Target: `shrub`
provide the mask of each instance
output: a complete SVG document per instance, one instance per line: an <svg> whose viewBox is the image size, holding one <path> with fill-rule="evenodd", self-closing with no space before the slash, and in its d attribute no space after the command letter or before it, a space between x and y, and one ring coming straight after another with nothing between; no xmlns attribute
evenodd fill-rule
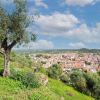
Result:
<svg viewBox="0 0 100 100"><path fill-rule="evenodd" d="M67 74L63 74L60 76L60 80L66 84L70 85L70 81L71 83L70 78Z"/></svg>
<svg viewBox="0 0 100 100"><path fill-rule="evenodd" d="M78 90L85 93L87 89L86 79L84 78L83 73L79 71L74 71L76 72L73 72L70 76L72 83L73 86Z"/></svg>
<svg viewBox="0 0 100 100"><path fill-rule="evenodd" d="M78 70L73 70L70 75L71 83L73 87L79 91L84 93L85 94L89 95L93 97L97 100L100 100L100 75L99 77L98 73L86 73L82 71ZM64 76L62 77L63 81L67 82L66 81L66 77Z"/></svg>
<svg viewBox="0 0 100 100"><path fill-rule="evenodd" d="M46 69L44 67L40 67L39 72L45 74L46 76L47 72Z"/></svg>
<svg viewBox="0 0 100 100"><path fill-rule="evenodd" d="M59 79L62 73L62 69L61 68L58 64L55 64L49 68L48 69L47 74L48 72L48 76L55 79Z"/></svg>
<svg viewBox="0 0 100 100"><path fill-rule="evenodd" d="M31 73L26 73L23 78L22 82L26 87L37 88L40 86L40 85L37 78L36 78L35 74Z"/></svg>
<svg viewBox="0 0 100 100"><path fill-rule="evenodd" d="M86 80L87 85L87 89L92 93L93 91L93 87L95 84L95 80L93 78L92 73L90 74L91 73L87 73L84 75Z"/></svg>
<svg viewBox="0 0 100 100"><path fill-rule="evenodd" d="M83 76L85 76L87 84L87 89L91 92L91 96L95 97L96 99L99 100L100 99L100 76L97 74L91 73L87 73ZM98 99L98 98L99 98L99 99Z"/></svg>
<svg viewBox="0 0 100 100"><path fill-rule="evenodd" d="M10 78L15 79L13 80L17 80L21 82L22 82L23 85L27 88L38 88L40 85L38 81L38 79L37 79L35 74L31 72L28 72L20 71L13 69L12 71L11 69L11 74Z"/></svg>
<svg viewBox="0 0 100 100"><path fill-rule="evenodd" d="M93 88L94 96L96 99L96 100L100 100L100 83L96 84Z"/></svg>
<svg viewBox="0 0 100 100"><path fill-rule="evenodd" d="M24 76L24 72L23 72L17 68L15 69L11 69L11 73L10 78L14 79L15 80L21 81L22 77Z"/></svg>
<svg viewBox="0 0 100 100"><path fill-rule="evenodd" d="M11 57L12 61L11 66L16 67L14 66L18 67L22 67L21 68L25 67L29 67L29 68L33 67L34 64L33 63L31 59L31 58L28 57L23 55L19 56L21 55L17 54L13 56L12 54L12 59Z"/></svg>
<svg viewBox="0 0 100 100"><path fill-rule="evenodd" d="M41 68L42 64L41 62L34 62L33 60L33 66L34 72L39 72Z"/></svg>

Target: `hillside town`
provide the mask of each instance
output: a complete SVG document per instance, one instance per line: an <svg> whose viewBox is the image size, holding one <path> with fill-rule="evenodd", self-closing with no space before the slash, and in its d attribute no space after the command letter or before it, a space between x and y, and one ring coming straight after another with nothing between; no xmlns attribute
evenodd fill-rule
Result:
<svg viewBox="0 0 100 100"><path fill-rule="evenodd" d="M71 71L73 69L77 69L82 70L87 72L91 72L96 73L94 72L100 71L100 55L99 55L92 53L64 53L60 54L43 54L31 55L32 59L37 62L41 62L43 65L43 67L48 68L52 66L54 64L59 64L65 73L66 72Z"/></svg>

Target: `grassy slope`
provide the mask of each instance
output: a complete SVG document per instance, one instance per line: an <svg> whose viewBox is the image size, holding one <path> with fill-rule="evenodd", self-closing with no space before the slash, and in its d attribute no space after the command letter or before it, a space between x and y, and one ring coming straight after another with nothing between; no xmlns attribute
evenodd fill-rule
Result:
<svg viewBox="0 0 100 100"><path fill-rule="evenodd" d="M50 79L49 78L49 82L48 86L45 86L47 87L41 86L40 88L28 90L28 89L26 90L20 82L16 81L13 80L8 78L4 78L0 77L0 100L93 100L92 98L82 94L78 92L71 87L65 85L61 82L56 80ZM69 95L70 94L72 95Z"/></svg>
<svg viewBox="0 0 100 100"><path fill-rule="evenodd" d="M75 90L71 87L67 86L61 82L56 80L50 79L49 80L48 86L44 87L45 86L41 86L40 88L35 89L31 89L29 90L24 88L24 87L20 82L7 78L0 77L0 100L92 100L94 99L90 97L80 93ZM2 61L2 60L0 57L0 67L1 69L1 65L3 64Z"/></svg>

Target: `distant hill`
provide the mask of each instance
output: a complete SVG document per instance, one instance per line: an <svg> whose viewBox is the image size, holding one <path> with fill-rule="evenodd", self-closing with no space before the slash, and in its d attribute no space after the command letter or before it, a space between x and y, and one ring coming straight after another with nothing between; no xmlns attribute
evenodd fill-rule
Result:
<svg viewBox="0 0 100 100"><path fill-rule="evenodd" d="M84 48L80 49L57 49L43 50L30 50L32 49L24 50L15 50L15 52L20 53L63 53L70 52L74 52L87 53L100 53L100 49L91 49Z"/></svg>

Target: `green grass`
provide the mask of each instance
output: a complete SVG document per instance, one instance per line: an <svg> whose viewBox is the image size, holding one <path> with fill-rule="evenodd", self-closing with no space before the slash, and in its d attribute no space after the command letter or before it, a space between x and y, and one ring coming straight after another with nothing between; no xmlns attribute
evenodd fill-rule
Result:
<svg viewBox="0 0 100 100"><path fill-rule="evenodd" d="M32 96L31 95L30 100L94 100L94 99L90 97L78 92L71 87L67 86L61 82L56 80L50 79L49 78L49 83L47 87L42 87L38 89L36 89Z"/></svg>
<svg viewBox="0 0 100 100"><path fill-rule="evenodd" d="M92 100L94 99L81 93L76 91L76 90L69 86L67 86L61 82L59 81L50 79L49 86L50 90L57 94L61 97L64 97L65 99L66 100Z"/></svg>
<svg viewBox="0 0 100 100"><path fill-rule="evenodd" d="M22 82L17 81L7 78L0 77L0 100L92 100L94 99L90 97L78 92L71 87L67 86L61 82L56 80L50 79L49 78L49 83L48 85L44 87L44 86L39 87L41 88L31 89L30 90L25 88L24 87L21 83Z"/></svg>
<svg viewBox="0 0 100 100"><path fill-rule="evenodd" d="M21 82L15 81L11 79L7 78L0 77L0 100L4 100L5 99L10 100L7 98L11 98L12 96L12 95L20 93L18 92L21 91L23 87L24 88Z"/></svg>

